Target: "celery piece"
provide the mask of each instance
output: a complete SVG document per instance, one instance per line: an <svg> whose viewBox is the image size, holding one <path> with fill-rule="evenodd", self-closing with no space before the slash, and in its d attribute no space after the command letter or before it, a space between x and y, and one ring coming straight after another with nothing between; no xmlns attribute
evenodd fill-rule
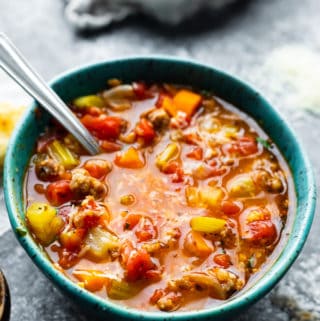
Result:
<svg viewBox="0 0 320 321"><path fill-rule="evenodd" d="M137 287L122 280L118 280L114 279L109 282L109 283L107 287L107 293L109 298L116 300L123 300L128 299L134 296L138 291Z"/></svg>
<svg viewBox="0 0 320 321"><path fill-rule="evenodd" d="M223 192L220 188L208 187L210 186L202 188L199 189L199 193L200 199L202 203L205 207L211 208L215 208L219 205L222 200L224 196Z"/></svg>
<svg viewBox="0 0 320 321"><path fill-rule="evenodd" d="M88 254L99 260L107 258L109 256L110 252L119 248L119 241L118 237L103 229L99 227L95 227L90 230L85 240L85 245L88 246Z"/></svg>
<svg viewBox="0 0 320 321"><path fill-rule="evenodd" d="M79 160L75 158L71 151L63 144L59 141L55 140L49 145L48 149L51 156L64 166L66 169L70 169L78 165L79 164Z"/></svg>
<svg viewBox="0 0 320 321"><path fill-rule="evenodd" d="M251 176L247 174L242 174L244 175L239 175L233 179L229 182L228 181L227 187L229 194L233 197L237 197L241 198L246 197L252 197L256 195L257 191L256 187L253 180Z"/></svg>

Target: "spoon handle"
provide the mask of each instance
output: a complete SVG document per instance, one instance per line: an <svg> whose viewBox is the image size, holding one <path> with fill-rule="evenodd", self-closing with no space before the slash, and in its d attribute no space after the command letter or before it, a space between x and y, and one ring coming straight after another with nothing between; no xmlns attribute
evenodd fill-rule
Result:
<svg viewBox="0 0 320 321"><path fill-rule="evenodd" d="M66 105L48 85L43 80L31 67L13 44L4 34L0 33L0 67L34 98L55 118L77 139L90 154L94 155L99 152L99 146L97 142Z"/></svg>

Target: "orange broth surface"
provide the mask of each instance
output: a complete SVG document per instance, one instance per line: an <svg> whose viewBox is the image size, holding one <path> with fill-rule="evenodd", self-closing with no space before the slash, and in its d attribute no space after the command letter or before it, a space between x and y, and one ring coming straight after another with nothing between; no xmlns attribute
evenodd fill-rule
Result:
<svg viewBox="0 0 320 321"><path fill-rule="evenodd" d="M102 297L124 305L144 310L181 311L201 309L222 303L243 289L265 265L272 261L283 233L288 215L293 215L295 204L294 187L290 171L280 152L254 120L234 107L211 94L176 85L135 83L123 85L117 80L110 80L110 88L90 98L70 102L70 107L92 134L100 141L101 153L90 157L59 124L51 125L40 137L25 178L25 200L27 225L38 243L43 246L55 266L80 286Z"/></svg>

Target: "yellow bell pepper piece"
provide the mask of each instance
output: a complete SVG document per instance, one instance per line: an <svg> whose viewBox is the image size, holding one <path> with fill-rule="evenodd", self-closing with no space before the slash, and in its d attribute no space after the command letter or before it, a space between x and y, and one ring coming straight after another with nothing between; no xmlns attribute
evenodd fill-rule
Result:
<svg viewBox="0 0 320 321"><path fill-rule="evenodd" d="M225 228L226 224L226 220L212 217L193 217L190 222L190 225L193 231L208 233L215 233L220 232Z"/></svg>
<svg viewBox="0 0 320 321"><path fill-rule="evenodd" d="M227 186L228 191L230 195L230 196L235 197L241 197L239 198L246 197L252 197L256 195L257 191L255 184L251 176L247 174L242 174L244 175L238 176L236 177L229 182Z"/></svg>
<svg viewBox="0 0 320 321"><path fill-rule="evenodd" d="M84 96L77 98L73 101L73 104L78 108L82 108L94 106L95 107L100 107L98 108L104 107L104 100L100 97L96 95L87 95L89 96Z"/></svg>
<svg viewBox="0 0 320 321"><path fill-rule="evenodd" d="M199 192L200 199L204 206L208 207L209 208L215 208L220 205L220 203L222 200L224 196L224 195L221 189L208 186L200 189Z"/></svg>
<svg viewBox="0 0 320 321"><path fill-rule="evenodd" d="M188 186L185 191L186 198L188 206L195 207L199 206L200 207L205 207L213 209L218 207L224 196L223 191L219 188L211 187L211 186L200 188Z"/></svg>
<svg viewBox="0 0 320 321"><path fill-rule="evenodd" d="M45 203L35 202L29 206L26 212L26 217L29 225L32 231L35 235L42 245L46 246L53 242L58 232L60 231L64 224L62 218L56 215L57 213L56 208L53 207Z"/></svg>
<svg viewBox="0 0 320 321"><path fill-rule="evenodd" d="M186 186L185 193L186 199L188 206L194 207L201 206L200 198L199 196L199 192L198 188L190 186L188 186L187 188Z"/></svg>
<svg viewBox="0 0 320 321"><path fill-rule="evenodd" d="M165 150L160 153L156 158L156 165L160 170L164 168L164 166L168 164L169 162L170 161L177 158L178 157L180 152L180 148L179 144L175 143L170 143L165 149Z"/></svg>

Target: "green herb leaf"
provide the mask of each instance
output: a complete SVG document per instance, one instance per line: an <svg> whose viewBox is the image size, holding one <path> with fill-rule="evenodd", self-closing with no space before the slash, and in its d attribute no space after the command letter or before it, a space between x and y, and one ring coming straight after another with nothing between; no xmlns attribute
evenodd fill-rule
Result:
<svg viewBox="0 0 320 321"><path fill-rule="evenodd" d="M272 146L269 141L264 139L260 137L258 137L257 136L256 141L266 148L268 149L272 148Z"/></svg>

